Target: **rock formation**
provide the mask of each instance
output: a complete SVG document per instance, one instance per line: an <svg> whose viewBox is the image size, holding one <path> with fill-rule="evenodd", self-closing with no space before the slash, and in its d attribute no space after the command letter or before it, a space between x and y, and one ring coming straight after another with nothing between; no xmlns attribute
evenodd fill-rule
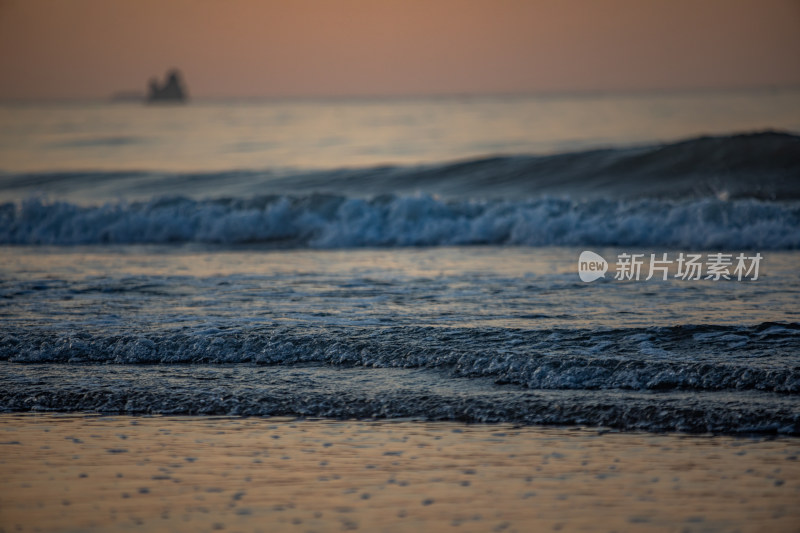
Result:
<svg viewBox="0 0 800 533"><path fill-rule="evenodd" d="M158 79L154 78L150 80L147 102L152 103L166 102L167 103L182 103L187 101L187 94L182 79L181 73L176 68L167 73L167 77L163 85L159 83Z"/></svg>

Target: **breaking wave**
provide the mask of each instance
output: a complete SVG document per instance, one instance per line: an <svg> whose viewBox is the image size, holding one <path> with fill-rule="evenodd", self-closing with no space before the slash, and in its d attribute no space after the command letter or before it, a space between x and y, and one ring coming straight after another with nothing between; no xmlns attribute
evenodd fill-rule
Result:
<svg viewBox="0 0 800 533"><path fill-rule="evenodd" d="M428 195L403 196L387 195L366 199L334 195L312 194L301 196L279 195L246 199L194 200L186 198L160 198L145 202L82 206L69 203L47 203L37 199L0 206L0 244L38 245L195 243L226 244L262 243L274 246L324 248L465 245L483 244L541 246L546 245L657 246L714 249L800 249L800 203L769 202L752 199L729 201L711 198L678 201L655 199L625 200L598 199L581 201L564 198L542 198L519 201L445 200Z"/></svg>
<svg viewBox="0 0 800 533"><path fill-rule="evenodd" d="M770 131L719 137L702 137L660 146L602 149L543 156L506 156L431 165L309 171L241 170L214 173L80 172L16 175L0 174L0 196L17 199L0 205L0 244L44 244L217 243L221 244L262 243L277 246L323 248L459 245L463 244L659 246L706 248L794 249L800 246L800 136ZM72 198L79 201L46 201L47 197Z"/></svg>

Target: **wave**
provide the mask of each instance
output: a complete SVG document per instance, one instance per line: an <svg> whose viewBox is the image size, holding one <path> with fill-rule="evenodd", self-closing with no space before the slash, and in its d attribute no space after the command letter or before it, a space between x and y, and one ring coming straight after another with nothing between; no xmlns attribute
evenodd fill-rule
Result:
<svg viewBox="0 0 800 533"><path fill-rule="evenodd" d="M515 196L566 195L578 198L665 198L676 199L714 197L730 199L751 198L766 200L800 200L800 136L784 133L768 131L764 132L716 137L700 137L670 144L629 148L610 148L543 156L496 157L417 169L386 176L385 182L392 184L390 191L420 191L459 196L481 193L492 196L511 197ZM360 187L370 187L362 178ZM340 187L347 183L336 183Z"/></svg>
<svg viewBox="0 0 800 533"><path fill-rule="evenodd" d="M689 391L750 390L800 395L800 372L796 355L800 350L800 324L765 323L754 326L683 326L605 330L511 330L503 328L384 327L380 328L294 328L286 326L248 329L218 329L163 331L149 334L61 332L35 328L0 333L0 360L18 363L77 363L137 365L210 364L294 365L319 364L341 367L398 368L432 368L446 370L456 377L484 378L529 389L592 390Z"/></svg>
<svg viewBox="0 0 800 533"><path fill-rule="evenodd" d="M55 172L18 174L0 173L0 198L17 199L40 195L100 202L121 198L142 200L158 196L188 195L196 199L232 196L243 198L267 194L292 194L329 193L360 197L388 194L409 195L420 193L455 198L531 198L546 195L567 195L573 198L639 199L643 198L680 199L713 197L731 199L751 198L770 201L800 200L800 136L771 131L726 136L694 138L669 144L635 147L597 149L551 155L501 156L425 165L316 170L311 171L278 169L260 170L232 169L227 171L182 173L121 171ZM109 142L132 142L136 139L116 138Z"/></svg>
<svg viewBox="0 0 800 533"><path fill-rule="evenodd" d="M627 430L740 433L772 433L800 435L800 412L796 409L800 387L800 323L765 323L749 326L715 326L703 325L605 330L518 330L499 328L384 327L315 328L282 326L246 328L181 328L148 333L62 332L45 327L0 331L0 411L90 411L106 413L259 416L301 416L347 418L413 418L429 420L606 426Z"/></svg>
<svg viewBox="0 0 800 533"><path fill-rule="evenodd" d="M442 380L438 372L428 370L341 368L309 366L287 368L255 366L127 367L116 365L34 365L10 367L0 362L0 412L47 411L141 415L146 414L189 415L325 417L343 419L410 418L429 421L454 420L463 422L602 426L631 431L800 435L800 420L795 397L756 392L741 392L734 396L724 392L658 392L539 391L488 385L477 379Z"/></svg>
<svg viewBox="0 0 800 533"><path fill-rule="evenodd" d="M498 245L651 246L708 249L800 249L800 202L768 202L754 199L730 200L707 198L677 201L660 199L618 200L600 199L579 201L567 198L542 198L518 201L506 200L446 200L428 195L403 196L385 195L369 199L334 195L312 194L299 196L275 195L244 199L198 200L178 197L158 198L144 202L106 204L101 206L81 206L65 202L47 203L39 199L0 205L0 244L47 245L166 243L244 244L255 243L286 247L334 248L461 245L489 244Z"/></svg>

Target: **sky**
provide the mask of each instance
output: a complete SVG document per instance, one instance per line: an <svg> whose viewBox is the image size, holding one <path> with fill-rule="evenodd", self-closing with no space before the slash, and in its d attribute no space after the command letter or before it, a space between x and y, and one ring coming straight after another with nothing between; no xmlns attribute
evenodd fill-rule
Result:
<svg viewBox="0 0 800 533"><path fill-rule="evenodd" d="M800 0L0 0L0 99L101 99L121 90L145 90L148 80L174 67L181 68L193 98L348 96L662 90L800 86Z"/></svg>

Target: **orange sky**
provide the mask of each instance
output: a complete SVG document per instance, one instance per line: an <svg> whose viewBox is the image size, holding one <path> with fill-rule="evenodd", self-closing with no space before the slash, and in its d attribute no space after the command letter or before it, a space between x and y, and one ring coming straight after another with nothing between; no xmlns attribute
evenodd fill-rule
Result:
<svg viewBox="0 0 800 533"><path fill-rule="evenodd" d="M225 97L363 95L669 89L800 85L800 0L0 0L0 98L103 98L118 90L145 89L147 80L173 66L183 69L192 97Z"/></svg>

